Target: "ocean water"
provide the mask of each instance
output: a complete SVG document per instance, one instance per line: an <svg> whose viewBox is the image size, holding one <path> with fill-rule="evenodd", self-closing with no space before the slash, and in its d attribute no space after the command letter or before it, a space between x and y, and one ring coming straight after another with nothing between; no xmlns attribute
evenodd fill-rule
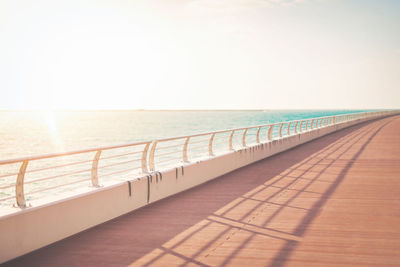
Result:
<svg viewBox="0 0 400 267"><path fill-rule="evenodd" d="M86 148L152 140L168 137L180 136L227 129L279 122L341 114L361 112L366 110L282 110L260 111L126 111L66 111L28 112L24 111L16 112L0 111L0 160L49 153L68 151Z"/></svg>
<svg viewBox="0 0 400 267"><path fill-rule="evenodd" d="M0 160L4 160L35 155L78 150L89 148L130 143L141 141L148 141L170 137L182 136L222 130L310 118L361 112L366 110L256 110L252 111L55 111L30 112L24 111L6 111L0 112ZM27 201L33 201L51 197L94 190L91 186L90 177L91 165L95 152L77 155L29 162L25 180L24 188ZM142 146L103 151L99 163L99 181L103 186L130 179L141 172L140 165ZM15 202L15 182L20 165L21 164L0 165L0 207L11 207ZM159 170L182 163L182 139L165 145L161 143L157 146L156 159L156 169ZM208 156L208 136L204 137L192 138L188 151L189 161L195 161L204 157ZM229 133L217 135L213 144L215 150L220 152L227 151ZM241 141L241 136L239 132L234 138L234 146L240 147ZM247 133L250 142L255 142L255 130ZM260 136L264 141L266 137L266 130Z"/></svg>

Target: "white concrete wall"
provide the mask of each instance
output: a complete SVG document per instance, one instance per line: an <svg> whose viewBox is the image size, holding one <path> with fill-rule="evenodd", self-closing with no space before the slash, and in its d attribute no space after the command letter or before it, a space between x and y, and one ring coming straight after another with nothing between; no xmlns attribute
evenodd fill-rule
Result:
<svg viewBox="0 0 400 267"><path fill-rule="evenodd" d="M145 177L131 181L133 195L129 196L128 182L124 182L115 186L103 188L94 192L75 196L71 198L39 207L29 208L8 216L0 217L0 263L4 262L42 247L119 216L147 205L149 196L149 203L156 201L177 193L183 191L237 169L327 134L372 118L368 118L326 127L291 136L285 138L235 151L200 162L184 165L184 175L182 175L182 168L174 169L162 172L162 176L153 174L151 178ZM175 175L178 170L178 177Z"/></svg>

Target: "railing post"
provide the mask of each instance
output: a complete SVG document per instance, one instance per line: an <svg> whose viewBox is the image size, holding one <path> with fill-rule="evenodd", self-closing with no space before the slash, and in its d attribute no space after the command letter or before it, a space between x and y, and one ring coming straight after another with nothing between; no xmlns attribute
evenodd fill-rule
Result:
<svg viewBox="0 0 400 267"><path fill-rule="evenodd" d="M314 129L314 119L312 119L311 124L311 129Z"/></svg>
<svg viewBox="0 0 400 267"><path fill-rule="evenodd" d="M272 125L270 125L268 132L268 140L272 140L272 133L274 125L273 123Z"/></svg>
<svg viewBox="0 0 400 267"><path fill-rule="evenodd" d="M288 123L287 133L288 137L290 134L290 130L291 122Z"/></svg>
<svg viewBox="0 0 400 267"><path fill-rule="evenodd" d="M282 137L282 130L284 123L281 123L280 126L279 133L279 137Z"/></svg>
<svg viewBox="0 0 400 267"><path fill-rule="evenodd" d="M98 161L99 161L102 150L98 150L96 153L92 162L91 177L92 186L97 187L99 187L98 176Z"/></svg>
<svg viewBox="0 0 400 267"><path fill-rule="evenodd" d="M184 144L183 149L183 155L182 153L183 162L188 162L187 152L189 140L190 140L190 137L187 137Z"/></svg>
<svg viewBox="0 0 400 267"><path fill-rule="evenodd" d="M242 140L242 146L245 147L246 147L246 136L248 129L249 128L246 128L243 133Z"/></svg>
<svg viewBox="0 0 400 267"><path fill-rule="evenodd" d="M155 152L157 144L157 141L154 141L150 151L149 158L149 165L150 171L154 171L155 169Z"/></svg>
<svg viewBox="0 0 400 267"><path fill-rule="evenodd" d="M323 119L320 119L319 126L320 129L322 126Z"/></svg>
<svg viewBox="0 0 400 267"><path fill-rule="evenodd" d="M147 155L149 147L151 143L149 143L151 142L147 143L144 149L142 154L141 165L142 172L144 173L148 172L147 163Z"/></svg>
<svg viewBox="0 0 400 267"><path fill-rule="evenodd" d="M300 125L299 130L301 134L302 132L303 119L300 123Z"/></svg>
<svg viewBox="0 0 400 267"><path fill-rule="evenodd" d="M308 120L306 120L306 126L305 131L308 131Z"/></svg>
<svg viewBox="0 0 400 267"><path fill-rule="evenodd" d="M256 135L256 142L259 143L260 143L260 138L259 137L261 129L261 127L259 127Z"/></svg>
<svg viewBox="0 0 400 267"><path fill-rule="evenodd" d="M29 161L27 160L22 162L17 178L15 190L16 194L16 200L18 207L23 208L27 207L26 206L26 203L24 193L24 178L27 166Z"/></svg>
<svg viewBox="0 0 400 267"><path fill-rule="evenodd" d="M232 130L229 138L229 150L233 150L233 137L235 130Z"/></svg>
<svg viewBox="0 0 400 267"><path fill-rule="evenodd" d="M213 142L215 135L215 133L213 133L210 138L209 143L208 149L209 153L209 156L214 156L213 151Z"/></svg>
<svg viewBox="0 0 400 267"><path fill-rule="evenodd" d="M295 134L297 134L297 128L298 122L297 120L294 128L295 132Z"/></svg>

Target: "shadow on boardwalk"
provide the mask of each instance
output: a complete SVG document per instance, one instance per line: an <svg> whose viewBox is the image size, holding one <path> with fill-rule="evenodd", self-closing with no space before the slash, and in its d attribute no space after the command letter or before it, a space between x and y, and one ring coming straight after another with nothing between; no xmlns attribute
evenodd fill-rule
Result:
<svg viewBox="0 0 400 267"><path fill-rule="evenodd" d="M354 162L377 133L391 121L390 117L384 121L364 123L329 135L309 143L240 169L195 188L150 205L34 252L10 262L5 266L125 266L131 264L139 266L159 265L164 266L170 265L179 266L193 265L198 266L213 266L238 265L248 263L255 265L283 265L290 256L310 224L339 185ZM250 247L252 252L248 253Z"/></svg>

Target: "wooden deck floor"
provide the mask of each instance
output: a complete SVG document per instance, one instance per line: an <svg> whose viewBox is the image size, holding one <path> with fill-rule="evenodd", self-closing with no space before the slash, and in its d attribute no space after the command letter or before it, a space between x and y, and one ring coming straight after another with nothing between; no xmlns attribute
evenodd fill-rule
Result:
<svg viewBox="0 0 400 267"><path fill-rule="evenodd" d="M359 125L340 131L233 172L211 182L148 206L20 258L6 264L12 266L228 266L342 266L347 265L400 266L400 115Z"/></svg>

